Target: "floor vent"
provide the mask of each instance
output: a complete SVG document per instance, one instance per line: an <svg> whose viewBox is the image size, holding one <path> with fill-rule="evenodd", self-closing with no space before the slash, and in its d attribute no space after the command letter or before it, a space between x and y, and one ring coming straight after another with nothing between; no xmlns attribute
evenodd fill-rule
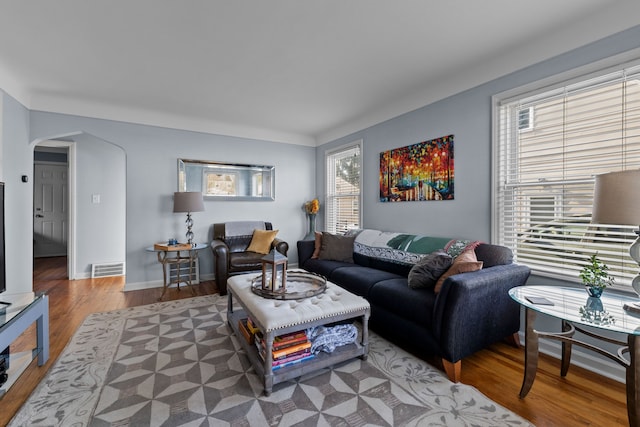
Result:
<svg viewBox="0 0 640 427"><path fill-rule="evenodd" d="M119 262L113 263L92 264L91 274L91 278L97 278L115 276L119 276L124 275L124 262Z"/></svg>

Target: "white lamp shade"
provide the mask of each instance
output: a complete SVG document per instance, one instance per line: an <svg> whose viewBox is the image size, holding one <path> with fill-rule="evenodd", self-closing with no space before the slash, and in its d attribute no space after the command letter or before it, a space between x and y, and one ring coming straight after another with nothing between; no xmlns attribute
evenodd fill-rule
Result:
<svg viewBox="0 0 640 427"><path fill-rule="evenodd" d="M201 192L174 192L174 205L173 212L200 212L205 210L204 208L203 197Z"/></svg>
<svg viewBox="0 0 640 427"><path fill-rule="evenodd" d="M631 170L627 171L615 172L597 175L595 180L594 197L592 217L592 222L600 224L633 225L640 225L640 170Z"/></svg>

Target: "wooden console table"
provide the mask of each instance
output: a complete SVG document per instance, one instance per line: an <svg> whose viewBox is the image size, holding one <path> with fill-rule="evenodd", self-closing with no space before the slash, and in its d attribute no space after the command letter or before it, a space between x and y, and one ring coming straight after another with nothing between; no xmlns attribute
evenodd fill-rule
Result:
<svg viewBox="0 0 640 427"><path fill-rule="evenodd" d="M37 355L38 366L44 365L49 357L49 308L47 295L43 293L23 293L19 294L0 294L0 350L4 350L32 324L36 322L36 336L37 342L36 347L30 352L23 352L11 355L8 373L9 377L7 381L0 389L0 397L4 394Z"/></svg>

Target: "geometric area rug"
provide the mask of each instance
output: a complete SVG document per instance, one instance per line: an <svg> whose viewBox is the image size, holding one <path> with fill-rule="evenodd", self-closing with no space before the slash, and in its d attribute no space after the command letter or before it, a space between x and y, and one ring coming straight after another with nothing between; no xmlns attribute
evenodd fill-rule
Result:
<svg viewBox="0 0 640 427"><path fill-rule="evenodd" d="M209 295L89 315L46 376L12 420L9 426L355 426L532 426L529 422L487 398L471 386L451 383L441 372L371 332L368 360L355 359L298 379L276 385L269 397L264 396L262 386L239 342L226 323L227 298L216 295Z"/></svg>

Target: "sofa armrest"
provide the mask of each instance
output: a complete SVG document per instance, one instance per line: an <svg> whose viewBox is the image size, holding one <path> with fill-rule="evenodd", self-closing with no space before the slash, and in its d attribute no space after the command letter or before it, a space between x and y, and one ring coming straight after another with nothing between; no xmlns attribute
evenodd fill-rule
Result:
<svg viewBox="0 0 640 427"><path fill-rule="evenodd" d="M288 243L285 241L277 238L275 238L272 244L272 248L274 248L279 252L284 255L287 256L288 251L289 247Z"/></svg>
<svg viewBox="0 0 640 427"><path fill-rule="evenodd" d="M298 265L300 268L304 268L304 264L310 259L313 254L315 247L315 240L302 240L297 242L298 256Z"/></svg>
<svg viewBox="0 0 640 427"><path fill-rule="evenodd" d="M215 239L211 241L210 245L213 255L215 281L221 295L225 295L227 291L227 280L229 272L229 247L221 240Z"/></svg>
<svg viewBox="0 0 640 427"><path fill-rule="evenodd" d="M229 251L229 247L226 245L224 241L216 239L215 239L210 243L210 247L214 255L214 256L228 258Z"/></svg>
<svg viewBox="0 0 640 427"><path fill-rule="evenodd" d="M520 327L520 306L508 294L509 289L525 284L530 274L529 267L517 264L495 266L474 272L453 275L446 279L435 303L433 322L433 332L442 349L442 357L454 363L492 343L516 333Z"/></svg>

